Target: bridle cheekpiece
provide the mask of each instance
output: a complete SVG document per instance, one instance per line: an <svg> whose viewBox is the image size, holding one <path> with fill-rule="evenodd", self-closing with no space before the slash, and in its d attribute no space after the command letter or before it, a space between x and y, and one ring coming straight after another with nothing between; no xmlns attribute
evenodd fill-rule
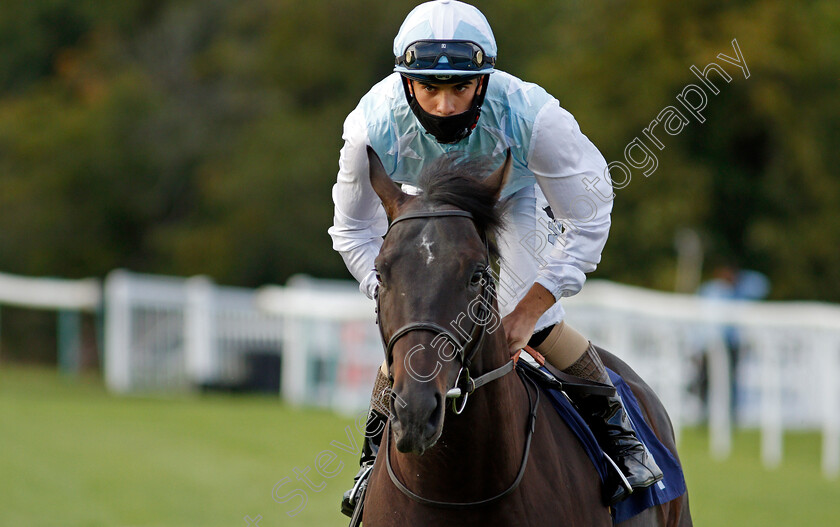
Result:
<svg viewBox="0 0 840 527"><path fill-rule="evenodd" d="M421 330L436 332L438 336L443 336L454 345L460 359L461 367L454 387L447 391L446 397L452 400L452 409L457 415L463 412L469 395L476 389L513 371L516 363L512 360L502 366L475 378L471 376L470 367L476 354L480 350L486 334L487 321L492 314L490 311L495 299L495 281L489 265L489 246L486 236L481 235L485 248L488 264L482 271L479 313L473 319L473 328L467 341L462 344L452 331L434 322L411 322L397 329L390 337L386 338L382 325L378 290L376 296L376 306L377 322L384 347L387 363L391 365L394 346L399 338L412 331ZM474 221L474 216L469 212L461 210L413 211L397 217L389 225L386 237L395 224L412 219L425 219L447 217L464 217ZM460 318L456 322L460 323Z"/></svg>

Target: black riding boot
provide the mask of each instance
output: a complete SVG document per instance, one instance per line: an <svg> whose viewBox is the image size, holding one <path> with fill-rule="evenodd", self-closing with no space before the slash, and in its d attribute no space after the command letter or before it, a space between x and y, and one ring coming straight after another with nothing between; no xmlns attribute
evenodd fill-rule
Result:
<svg viewBox="0 0 840 527"><path fill-rule="evenodd" d="M610 506L628 497L634 488L642 488L650 486L663 478L663 474L652 456L636 436L619 395L612 396L584 395L575 396L573 400L595 435L600 446L619 468L626 481L618 481L620 477L605 490L605 500ZM570 367L564 370L566 373L612 385L604 365L591 343L586 352Z"/></svg>
<svg viewBox="0 0 840 527"><path fill-rule="evenodd" d="M371 409L368 416L361 454L359 471L354 478L354 486L343 494L341 505L341 512L348 516L352 516L354 510L357 502L356 498L367 484L368 477L376 458L382 438L382 432L387 421L387 417L375 409Z"/></svg>
<svg viewBox="0 0 840 527"><path fill-rule="evenodd" d="M366 424L360 461L360 469L354 480L354 486L343 494L341 510L345 515L352 517L355 508L361 491L365 487L379 449L384 429L388 419L391 393L390 382L387 376L379 370L375 381L371 398L371 405Z"/></svg>

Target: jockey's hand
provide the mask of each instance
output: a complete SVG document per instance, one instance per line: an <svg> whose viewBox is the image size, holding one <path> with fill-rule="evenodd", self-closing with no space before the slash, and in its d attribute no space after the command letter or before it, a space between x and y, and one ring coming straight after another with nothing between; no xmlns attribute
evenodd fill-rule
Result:
<svg viewBox="0 0 840 527"><path fill-rule="evenodd" d="M554 296L542 285L535 283L513 311L502 319L502 322L511 356L515 355L517 351L525 347L533 334L537 321L555 302Z"/></svg>

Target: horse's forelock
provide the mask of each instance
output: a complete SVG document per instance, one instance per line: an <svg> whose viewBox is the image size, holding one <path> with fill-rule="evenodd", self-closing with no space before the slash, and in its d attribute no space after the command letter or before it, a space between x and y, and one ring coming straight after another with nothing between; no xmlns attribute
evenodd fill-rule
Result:
<svg viewBox="0 0 840 527"><path fill-rule="evenodd" d="M504 205L497 201L496 190L485 185L484 181L492 171L487 157L471 158L462 153L452 153L444 156L432 163L421 175L420 184L422 201L431 205L446 204L471 213L479 232L484 236L494 233L503 226ZM496 257L498 253L494 245L491 249Z"/></svg>

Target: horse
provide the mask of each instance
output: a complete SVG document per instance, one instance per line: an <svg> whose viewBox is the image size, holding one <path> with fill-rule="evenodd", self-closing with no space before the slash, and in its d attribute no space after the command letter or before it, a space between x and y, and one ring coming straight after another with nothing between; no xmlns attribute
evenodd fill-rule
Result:
<svg viewBox="0 0 840 527"><path fill-rule="evenodd" d="M477 163L445 158L424 172L420 195L408 195L388 176L377 154L369 146L370 182L391 221L375 264L378 280L377 315L392 382L391 413L360 509L362 523L368 527L429 525L488 526L518 525L613 526L610 510L603 502L601 479L577 439L550 404L539 404L540 389L515 373L499 318L491 273L491 258L499 255L489 236L503 224L503 207L496 205L512 168L511 156L485 179L476 178ZM607 352L600 352L605 365L622 375L634 392L653 430L676 458L677 454L672 425L659 399L628 365ZM679 498L649 509L619 525L684 527L692 525L686 492Z"/></svg>

